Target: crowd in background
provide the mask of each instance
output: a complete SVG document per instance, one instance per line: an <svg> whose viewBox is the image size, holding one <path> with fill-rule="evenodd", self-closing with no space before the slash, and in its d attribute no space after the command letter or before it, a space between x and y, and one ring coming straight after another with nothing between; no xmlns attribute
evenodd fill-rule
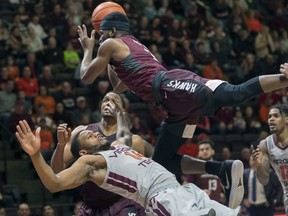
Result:
<svg viewBox="0 0 288 216"><path fill-rule="evenodd" d="M95 7L104 1L98 0L2 0L0 6L0 126L13 135L19 119L26 119L32 128L41 127L42 151L48 162L56 143L56 129L58 124L65 122L72 128L81 124L86 125L101 120L100 106L102 97L112 89L106 73L102 75L93 84L85 86L80 82L79 67L83 53L82 48L78 40L77 25L86 24L90 33L92 28L90 17ZM223 79L235 84L259 75L279 73L279 65L287 61L288 57L288 0L282 0L168 0L114 0L123 6L130 20L132 34L148 47L158 60L169 69L176 68L183 68L210 79ZM215 117L205 117L201 119L194 139L190 140L180 151L194 156L198 154L197 142L215 134L221 135L234 134L261 134L267 132L267 115L270 105L278 103L287 103L288 90L284 89L263 95L238 107L227 107L218 111ZM150 143L155 144L160 123L165 117L165 111L145 103L130 92L126 92L123 97L133 125L132 132L140 135ZM226 146L221 153L222 160L231 157L231 146ZM12 142L11 147L17 153L15 157L25 157L19 148L18 143ZM95 52L98 46L97 42Z"/></svg>

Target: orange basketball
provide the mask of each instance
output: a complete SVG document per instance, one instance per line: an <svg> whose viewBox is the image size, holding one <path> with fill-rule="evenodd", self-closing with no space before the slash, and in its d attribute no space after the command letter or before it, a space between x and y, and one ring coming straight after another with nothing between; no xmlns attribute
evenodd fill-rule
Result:
<svg viewBox="0 0 288 216"><path fill-rule="evenodd" d="M114 12L119 12L126 15L125 11L119 4L112 2L104 2L96 7L93 12L91 18L92 24L95 30L99 33L100 29L100 24L102 19L107 15Z"/></svg>

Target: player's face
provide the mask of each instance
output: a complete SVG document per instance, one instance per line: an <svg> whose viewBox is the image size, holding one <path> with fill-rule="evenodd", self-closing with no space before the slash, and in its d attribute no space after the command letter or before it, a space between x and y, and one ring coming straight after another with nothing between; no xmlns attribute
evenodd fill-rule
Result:
<svg viewBox="0 0 288 216"><path fill-rule="evenodd" d="M113 99L115 99L121 101L121 100L120 96L114 93L109 93L105 95L102 102L101 109L101 115L104 117L113 117L114 119L114 114L112 113L112 109L111 109L113 102L114 104Z"/></svg>
<svg viewBox="0 0 288 216"><path fill-rule="evenodd" d="M210 160L213 156L214 155L214 151L211 147L210 144L201 144L199 147L198 157L204 160Z"/></svg>
<svg viewBox="0 0 288 216"><path fill-rule="evenodd" d="M88 130L84 130L80 132L79 136L79 140L82 146L84 146L85 150L90 153L92 154L93 153L100 150L105 150L109 149L110 145L110 144L105 137L100 134L99 132L95 132Z"/></svg>
<svg viewBox="0 0 288 216"><path fill-rule="evenodd" d="M268 116L268 124L271 132L274 133L280 133L284 130L285 124L284 119L279 110L280 109L274 108L270 110Z"/></svg>

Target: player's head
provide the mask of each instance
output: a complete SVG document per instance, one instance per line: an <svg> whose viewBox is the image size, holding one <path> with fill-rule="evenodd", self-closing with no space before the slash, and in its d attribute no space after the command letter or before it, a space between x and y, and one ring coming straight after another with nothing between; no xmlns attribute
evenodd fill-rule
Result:
<svg viewBox="0 0 288 216"><path fill-rule="evenodd" d="M268 114L268 124L271 132L274 133L281 133L287 126L288 128L288 106L283 104L278 104L271 107Z"/></svg>
<svg viewBox="0 0 288 216"><path fill-rule="evenodd" d="M93 154L98 152L107 150L110 148L111 144L107 139L98 132L94 132L89 130L80 130L74 137L71 143L71 152L74 157L77 158L80 156L87 154Z"/></svg>
<svg viewBox="0 0 288 216"><path fill-rule="evenodd" d="M99 40L100 40L100 43L104 42L107 39L116 37L116 33L122 34L130 34L130 22L127 16L119 12L113 12L104 17L101 22L100 27L100 34L101 36Z"/></svg>
<svg viewBox="0 0 288 216"><path fill-rule="evenodd" d="M123 109L125 108L125 103L122 97L119 95L113 92L108 92L104 97L102 101L101 108L101 116L104 118L111 118L115 119L114 115L115 114L111 113L111 109L110 109L113 103L114 103L113 100L119 100Z"/></svg>
<svg viewBox="0 0 288 216"><path fill-rule="evenodd" d="M213 157L215 153L214 148L214 143L210 140L203 140L199 142L198 143L198 147L199 151L198 152L198 156L200 159L207 160L211 160Z"/></svg>

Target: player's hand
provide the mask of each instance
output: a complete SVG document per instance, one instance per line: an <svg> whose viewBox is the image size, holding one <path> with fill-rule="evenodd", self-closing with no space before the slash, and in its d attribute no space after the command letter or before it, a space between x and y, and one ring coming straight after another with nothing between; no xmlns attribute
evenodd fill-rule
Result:
<svg viewBox="0 0 288 216"><path fill-rule="evenodd" d="M286 78L288 78L288 63L283 63L285 64L281 64L280 67L280 72L285 75Z"/></svg>
<svg viewBox="0 0 288 216"><path fill-rule="evenodd" d="M258 146L256 149L252 151L252 157L256 167L260 167L262 164L262 160L263 154L260 148Z"/></svg>
<svg viewBox="0 0 288 216"><path fill-rule="evenodd" d="M66 127L68 126L67 123L64 123L60 124L57 128L57 134L58 144L62 146L64 146L70 141L71 135L71 128Z"/></svg>
<svg viewBox="0 0 288 216"><path fill-rule="evenodd" d="M117 97L112 97L111 99L112 103L112 107L111 107L113 111L112 110L113 116L114 114L116 118L117 114L118 113L119 113L123 115L125 111L123 108L121 99Z"/></svg>
<svg viewBox="0 0 288 216"><path fill-rule="evenodd" d="M78 39L84 51L88 49L93 50L95 43L95 30L93 29L90 37L88 37L87 30L86 26L83 23L82 26L78 25L77 28L77 30L79 37Z"/></svg>
<svg viewBox="0 0 288 216"><path fill-rule="evenodd" d="M33 131L32 133L31 129L26 120L22 120L24 121L19 121L19 123L16 127L17 130L16 135L17 138L21 145L21 146L25 152L31 156L32 156L40 151L41 143L40 136L40 132L41 128L39 126L36 131L34 136Z"/></svg>

